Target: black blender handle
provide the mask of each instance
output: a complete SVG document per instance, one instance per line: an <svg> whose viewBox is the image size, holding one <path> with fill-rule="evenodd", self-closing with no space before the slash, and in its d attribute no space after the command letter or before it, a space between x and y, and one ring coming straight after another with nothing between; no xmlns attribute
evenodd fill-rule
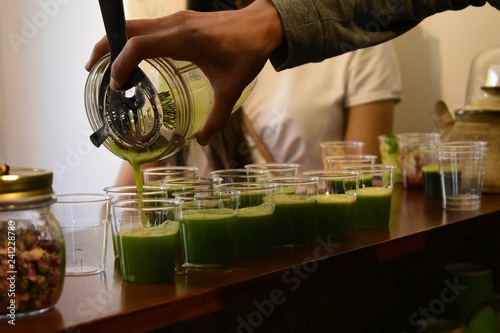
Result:
<svg viewBox="0 0 500 333"><path fill-rule="evenodd" d="M128 39L126 29L125 16L123 2L122 0L99 0L100 7L110 50L110 63L111 65L124 47Z"/></svg>

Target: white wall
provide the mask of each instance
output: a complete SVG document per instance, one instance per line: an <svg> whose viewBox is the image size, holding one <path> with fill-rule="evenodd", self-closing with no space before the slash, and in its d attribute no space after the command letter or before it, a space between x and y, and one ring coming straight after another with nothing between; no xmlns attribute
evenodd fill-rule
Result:
<svg viewBox="0 0 500 333"><path fill-rule="evenodd" d="M464 106L470 64L474 56L480 51L491 46L500 45L500 12L487 5L479 8L470 7L462 11L441 13L428 18L418 26L406 34L394 40L393 43L401 65L403 80L403 100L397 107L394 128L394 133L399 133L415 131L431 131L436 128L431 115L435 101L442 99L452 111Z"/></svg>
<svg viewBox="0 0 500 333"><path fill-rule="evenodd" d="M83 92L87 73L83 68L96 41L105 34L97 0L41 0L33 1L3 0L0 15L0 136L0 161L15 166L47 168L54 172L54 188L56 192L99 191L105 186L113 183L121 160L104 148L94 148L88 139L90 128L85 114ZM454 108L463 103L470 61L479 50L490 45L500 44L500 13L487 6L479 9L471 8L460 12L440 14L428 19L417 28L393 41L403 69L404 101L398 106L394 132L433 130L434 124L429 114L435 101L441 98ZM135 0L144 7L160 0ZM154 16L158 11L154 9L148 14ZM172 4L173 0L163 1Z"/></svg>
<svg viewBox="0 0 500 333"><path fill-rule="evenodd" d="M88 73L84 69L93 46L105 33L97 0L40 0L34 1L2 0L2 9L0 13L0 118L0 162L19 167L37 167L52 170L54 174L54 189L57 193L87 191L101 191L103 187L113 184L122 160L103 147L95 148L88 139L91 129L85 113L83 92ZM141 0L141 4L155 13L166 8L159 8L159 0ZM177 2L184 6L184 0L167 0L171 4Z"/></svg>

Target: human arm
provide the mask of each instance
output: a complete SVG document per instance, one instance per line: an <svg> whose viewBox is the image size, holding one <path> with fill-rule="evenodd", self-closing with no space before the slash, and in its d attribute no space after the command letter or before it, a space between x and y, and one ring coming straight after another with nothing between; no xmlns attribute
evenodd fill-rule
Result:
<svg viewBox="0 0 500 333"><path fill-rule="evenodd" d="M282 46L273 53L270 59L274 67L278 70L294 67L309 62L316 62L358 49L379 44L394 38L408 31L417 25L425 18L440 12L463 9L469 6L482 6L487 2L500 11L500 0L340 0L336 1L328 0L271 0L278 9L283 24L286 44Z"/></svg>
<svg viewBox="0 0 500 333"><path fill-rule="evenodd" d="M378 160L380 161L380 156L378 138L379 135L387 134L392 132L394 108L397 100L383 100L351 107L347 110L347 120L344 140L349 141L358 141L365 142L364 153L378 156Z"/></svg>

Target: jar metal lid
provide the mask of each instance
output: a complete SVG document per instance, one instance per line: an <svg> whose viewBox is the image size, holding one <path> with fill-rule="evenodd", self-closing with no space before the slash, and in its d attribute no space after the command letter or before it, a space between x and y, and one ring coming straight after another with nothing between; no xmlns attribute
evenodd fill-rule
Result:
<svg viewBox="0 0 500 333"><path fill-rule="evenodd" d="M14 201L28 199L33 199L50 196L54 193L52 187L52 180L53 176L51 171L35 168L10 168L9 173L7 174L0 175L0 201Z"/></svg>

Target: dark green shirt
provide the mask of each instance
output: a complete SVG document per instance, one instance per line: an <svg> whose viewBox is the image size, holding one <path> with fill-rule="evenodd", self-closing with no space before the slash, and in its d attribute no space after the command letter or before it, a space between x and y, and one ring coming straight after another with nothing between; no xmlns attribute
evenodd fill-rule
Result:
<svg viewBox="0 0 500 333"><path fill-rule="evenodd" d="M451 10L460 10L470 6L483 6L487 2L500 11L500 0L272 0L280 13L284 25L286 41L271 57L272 64L278 70L289 68L312 62L318 62L354 50L382 43L403 34L414 27L427 17L440 12Z"/></svg>

